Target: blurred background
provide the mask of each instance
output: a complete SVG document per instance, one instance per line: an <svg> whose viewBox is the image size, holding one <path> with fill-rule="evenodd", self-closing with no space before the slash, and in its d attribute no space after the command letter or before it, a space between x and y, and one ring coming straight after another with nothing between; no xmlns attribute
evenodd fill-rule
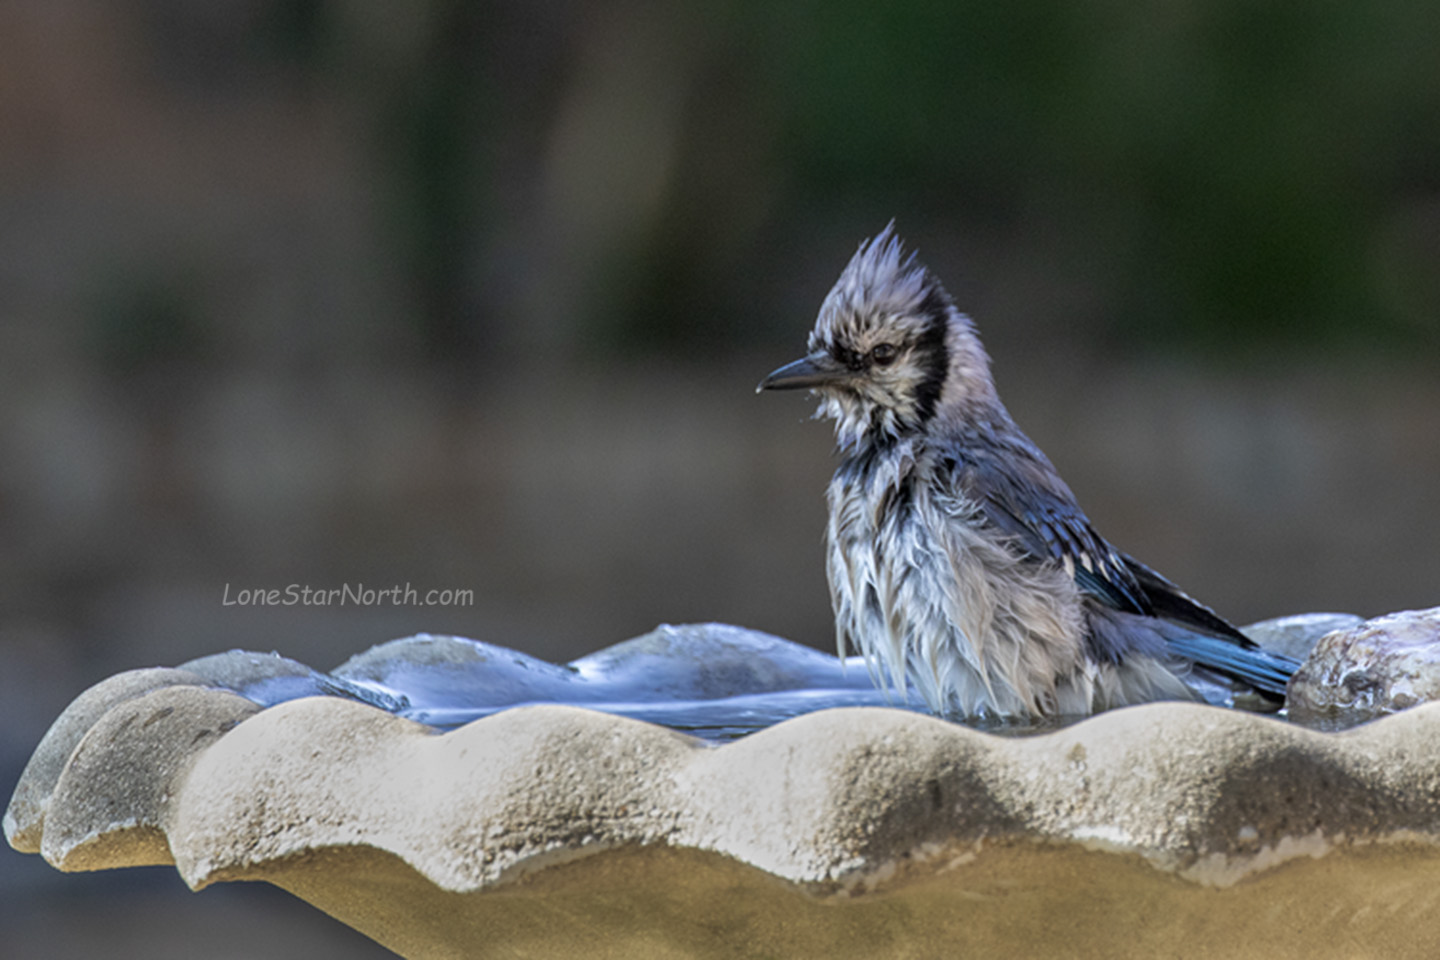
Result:
<svg viewBox="0 0 1440 960"><path fill-rule="evenodd" d="M892 219L980 325L1010 410L1055 461L1102 532L1237 622L1319 609L1368 614L1440 604L1440 5L1418 0L1236 0L827 3L377 0L0 0L0 782L5 797L48 724L78 692L111 673L238 648L278 651L323 670L376 643L421 631L459 633L562 662L669 622L728 621L831 648L821 544L832 438L804 396L753 394L764 373L799 354L819 303L858 242ZM12 957L387 957L381 948L269 887L227 886L191 895L170 868L72 876L0 849L0 952ZM223 598L291 586L473 590L466 605L252 607Z"/></svg>

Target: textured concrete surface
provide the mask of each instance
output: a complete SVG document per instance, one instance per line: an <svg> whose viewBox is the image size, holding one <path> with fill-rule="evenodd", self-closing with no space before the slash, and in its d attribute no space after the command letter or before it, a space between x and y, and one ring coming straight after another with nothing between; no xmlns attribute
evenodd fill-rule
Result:
<svg viewBox="0 0 1440 960"><path fill-rule="evenodd" d="M9 842L67 871L170 862L193 888L228 880L269 880L406 956L820 957L873 956L1154 956L1178 942L1199 956L1429 956L1440 935L1440 705L1427 705L1342 734L1317 733L1261 717L1196 705L1161 704L1116 711L1058 731L1026 738L1001 738L896 709L823 710L719 747L660 727L574 707L536 706L508 710L445 734L350 699L311 696L262 709L231 692L146 670L113 678L79 698L36 752L4 819Z"/></svg>
<svg viewBox="0 0 1440 960"><path fill-rule="evenodd" d="M19 781L3 820L6 837L18 850L39 851L41 826L58 782L79 742L116 705L154 690L177 686L194 686L202 683L199 677L185 671L166 668L154 668L129 671L109 678L83 692L52 725L34 752Z"/></svg>

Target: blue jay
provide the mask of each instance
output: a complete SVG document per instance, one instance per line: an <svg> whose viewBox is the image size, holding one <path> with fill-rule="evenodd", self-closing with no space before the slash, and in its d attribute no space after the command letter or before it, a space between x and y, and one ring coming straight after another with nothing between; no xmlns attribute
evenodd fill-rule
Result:
<svg viewBox="0 0 1440 960"><path fill-rule="evenodd" d="M828 489L827 571L841 657L853 645L862 653L877 684L916 689L932 712L946 716L1003 720L1078 715L1151 700L1225 700L1238 691L1277 708L1297 662L1261 650L1226 621L1143 564L1118 551L1097 533L1048 459L1013 421L997 394L985 352L973 324L926 268L904 253L892 226L860 247L821 306L805 357L771 372L757 390L808 389L821 398L817 417L833 418L841 461Z"/></svg>

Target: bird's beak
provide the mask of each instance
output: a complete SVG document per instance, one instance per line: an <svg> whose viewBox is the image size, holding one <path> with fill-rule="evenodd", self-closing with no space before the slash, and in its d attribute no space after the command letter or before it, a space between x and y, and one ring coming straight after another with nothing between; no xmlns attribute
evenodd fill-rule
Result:
<svg viewBox="0 0 1440 960"><path fill-rule="evenodd" d="M826 353L817 352L776 369L763 379L757 387L757 393L767 390L782 390L824 387L845 379L850 375L850 371L838 363Z"/></svg>

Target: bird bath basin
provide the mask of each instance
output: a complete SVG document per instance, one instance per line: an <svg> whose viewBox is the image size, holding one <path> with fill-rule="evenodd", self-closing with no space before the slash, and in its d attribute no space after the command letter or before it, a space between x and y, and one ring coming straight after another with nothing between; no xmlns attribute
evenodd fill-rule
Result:
<svg viewBox="0 0 1440 960"><path fill-rule="evenodd" d="M710 957L1039 956L1154 957L1184 949L1200 956L1433 956L1440 933L1440 705L1429 704L1341 733L1325 733L1242 712L1180 702L1132 707L1026 737L1001 737L887 705L862 668L749 630L715 626L662 630L561 667L459 638L418 637L379 646L327 674L274 655L234 653L112 677L76 698L35 752L3 819L9 843L66 871L170 863L195 890L220 881L264 880L289 891L407 957Z"/></svg>

